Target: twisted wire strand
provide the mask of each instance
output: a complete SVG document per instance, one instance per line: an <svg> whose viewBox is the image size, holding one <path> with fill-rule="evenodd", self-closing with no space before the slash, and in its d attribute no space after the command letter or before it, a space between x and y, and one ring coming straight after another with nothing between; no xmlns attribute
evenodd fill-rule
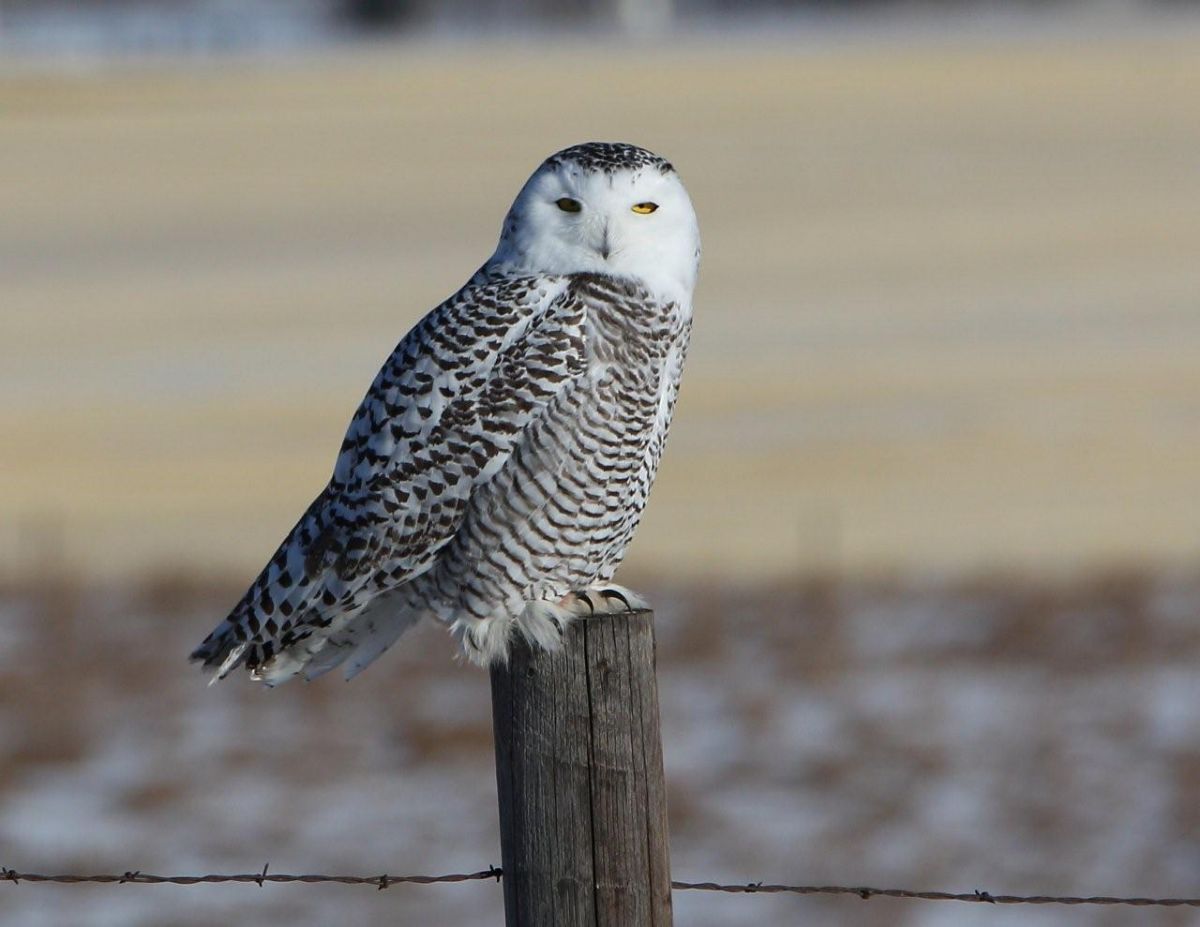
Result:
<svg viewBox="0 0 1200 927"><path fill-rule="evenodd" d="M253 873L191 875L158 875L135 870L127 871L122 874L98 874L94 875L25 873L6 868L0 868L0 880L15 883L100 884L163 884L186 885L232 883L253 883L262 886L268 883L304 883L309 884L332 883L355 885L371 885L380 890L399 884L424 884L452 883L501 878L501 870L495 867L471 873L456 873L441 875L394 875L386 874L367 876L312 874L288 874L270 873L268 863L262 871Z"/></svg>
<svg viewBox="0 0 1200 927"><path fill-rule="evenodd" d="M1063 905L1117 905L1147 907L1200 907L1200 898L1157 898L1145 897L1022 895L994 894L981 890L965 893L845 886L813 886L760 883L724 884L709 882L696 883L673 881L672 888L676 890L697 890L730 893L752 893L815 895L843 895L856 896L864 900L879 897L932 901L949 901L1000 904Z"/></svg>

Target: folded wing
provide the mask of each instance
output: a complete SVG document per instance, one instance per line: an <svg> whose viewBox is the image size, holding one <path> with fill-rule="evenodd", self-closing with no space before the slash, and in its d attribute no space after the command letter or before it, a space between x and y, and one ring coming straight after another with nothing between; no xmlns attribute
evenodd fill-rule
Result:
<svg viewBox="0 0 1200 927"><path fill-rule="evenodd" d="M429 569L440 550L454 537L473 493L503 467L519 437L555 394L584 370L584 307L572 300L561 278L490 276L480 273L467 286L430 313L401 341L376 378L350 424L330 483L308 508L234 610L191 655L220 679L241 664L257 677L276 682L308 667L322 671L339 662L336 654L322 653L330 639L377 600Z"/></svg>

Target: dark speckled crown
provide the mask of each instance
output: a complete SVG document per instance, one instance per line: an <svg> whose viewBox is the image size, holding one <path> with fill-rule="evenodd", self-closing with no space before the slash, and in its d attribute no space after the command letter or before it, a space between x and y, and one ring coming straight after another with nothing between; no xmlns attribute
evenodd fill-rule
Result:
<svg viewBox="0 0 1200 927"><path fill-rule="evenodd" d="M588 142L569 147L547 158L545 164L549 166L558 166L567 162L574 163L584 170L611 173L622 170L632 170L655 169L664 174L672 172L674 168L668 161L645 149L631 144L618 142Z"/></svg>

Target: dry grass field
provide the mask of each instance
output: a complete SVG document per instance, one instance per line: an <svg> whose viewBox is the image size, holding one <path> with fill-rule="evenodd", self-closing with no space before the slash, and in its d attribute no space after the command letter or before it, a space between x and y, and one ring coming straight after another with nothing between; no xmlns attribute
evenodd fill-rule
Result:
<svg viewBox="0 0 1200 927"><path fill-rule="evenodd" d="M706 239L694 348L668 459L631 558L643 573L759 577L809 568L866 571L1066 570L1112 563L1179 563L1200 554L1200 126L1200 38L1186 35L1129 39L887 43L819 49L778 42L619 47L552 39L508 46L397 46L351 56L198 67L139 66L84 73L6 72L0 80L0 433L0 561L20 570L46 546L88 572L112 577L166 564L247 573L259 564L327 477L345 423L381 360L418 315L454 289L489 253L509 199L542 155L590 137L632 139L673 157L694 194Z"/></svg>

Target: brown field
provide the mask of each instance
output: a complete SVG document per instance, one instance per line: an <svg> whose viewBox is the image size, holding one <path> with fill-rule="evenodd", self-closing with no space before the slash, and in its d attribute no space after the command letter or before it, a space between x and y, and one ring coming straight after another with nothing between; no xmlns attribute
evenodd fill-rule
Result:
<svg viewBox="0 0 1200 927"><path fill-rule="evenodd" d="M865 885L965 892L1195 896L1200 846L1200 576L1124 573L1067 582L875 582L818 580L741 587L652 583L644 587L658 605L658 664L674 873L677 880ZM348 685L336 675L266 691L239 675L209 689L183 655L223 613L238 589L166 579L116 590L60 583L0 588L0 693L13 709L0 716L0 862L26 872L247 872L369 874L474 872L500 862L487 675L449 660L453 645L443 631L425 626ZM341 886L13 886L0 881L0 912L12 927L204 927L215 924L498 924L502 890L494 881L388 890ZM1041 908L678 892L674 900L679 927L821 924L872 927L1181 927L1196 924L1189 909Z"/></svg>
<svg viewBox="0 0 1200 927"><path fill-rule="evenodd" d="M694 348L671 448L632 558L642 573L780 575L797 569L977 571L998 567L1050 572L1109 563L1180 563L1200 554L1200 126L1200 41L1193 36L961 45L950 41L801 50L784 44L615 48L549 40L542 45L397 47L364 55L202 69L141 67L82 74L8 73L0 79L0 385L0 561L16 568L48 555L110 577L168 563L247 572L258 564L326 478L345 423L382 358L407 327L486 258L509 199L540 157L578 139L624 137L674 158L698 204L706 247Z"/></svg>

